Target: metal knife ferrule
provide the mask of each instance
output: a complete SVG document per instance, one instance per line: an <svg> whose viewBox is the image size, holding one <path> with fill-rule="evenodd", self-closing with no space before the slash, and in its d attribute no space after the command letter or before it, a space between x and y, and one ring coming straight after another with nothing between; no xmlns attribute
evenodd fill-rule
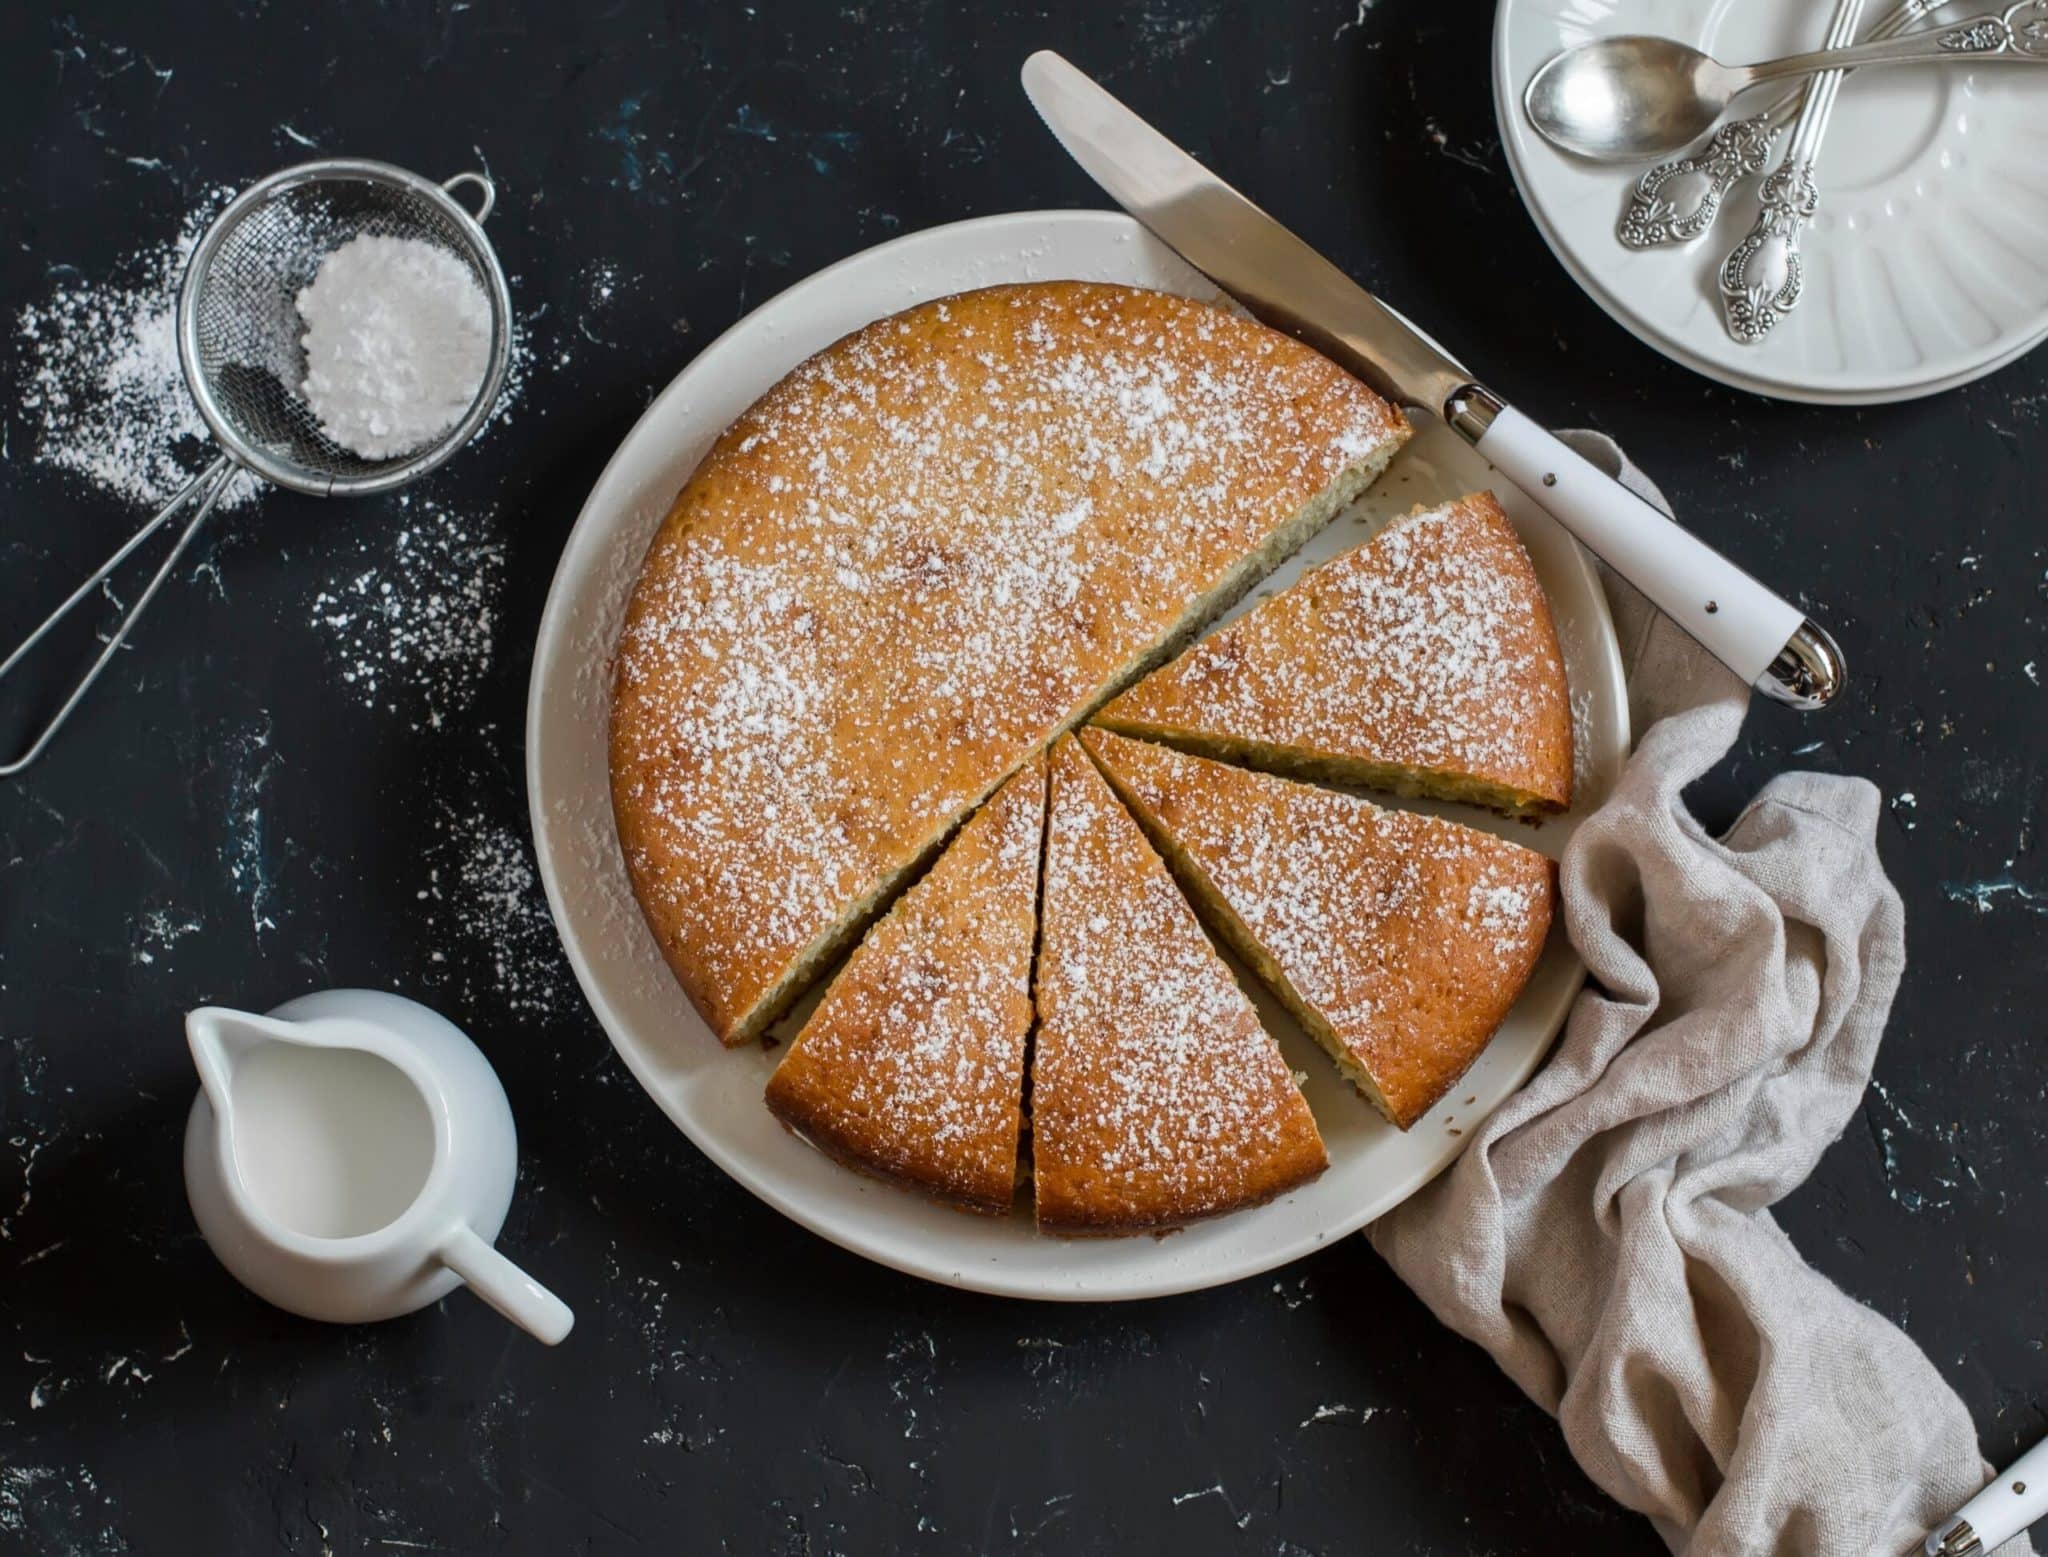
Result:
<svg viewBox="0 0 2048 1557"><path fill-rule="evenodd" d="M1505 408L1505 403L1483 385L1476 383L1466 383L1451 393L1440 410L1446 423L1470 443L1476 445Z"/></svg>
<svg viewBox="0 0 2048 1557"><path fill-rule="evenodd" d="M1966 1520L1958 1520L1938 1537L1930 1537L1926 1549L1931 1557L1972 1557L1982 1551L1982 1546L1971 1525Z"/></svg>

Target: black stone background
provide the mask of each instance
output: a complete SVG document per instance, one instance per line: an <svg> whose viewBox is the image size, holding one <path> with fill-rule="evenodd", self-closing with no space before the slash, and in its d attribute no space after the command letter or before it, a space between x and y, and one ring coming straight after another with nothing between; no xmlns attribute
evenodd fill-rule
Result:
<svg viewBox="0 0 2048 1557"><path fill-rule="evenodd" d="M2048 882L2035 839L2042 803L2043 514L2048 353L1936 400L1866 411L1776 405L1716 387L1658 358L1602 315L1553 263L1516 199L1493 128L1484 10L1407 0L1256 5L937 3L235 5L113 3L69 13L36 2L0 16L7 403L21 391L14 311L174 230L192 201L318 151L382 156L439 175L486 160L504 193L491 224L536 361L515 413L429 486L510 551L493 664L475 701L436 729L361 704L307 613L318 587L390 557L393 505L271 496L223 522L62 742L28 778L0 786L0 1548L42 1552L464 1551L1657 1552L1660 1543L1577 1472L1551 1422L1425 1312L1359 1239L1228 1290L1119 1307L1035 1307L922 1286L827 1246L729 1184L635 1088L580 1002L526 892L504 904L501 947L423 891L455 815L525 836L519 737L531 638L560 545L597 471L653 392L743 311L831 260L901 232L986 212L1102 203L1035 122L1015 78L1033 46L1067 50L1554 424L1604 427L1655 473L1691 525L1837 626L1857 675L1847 707L1818 719L1759 709L1737 754L1697 795L1717 825L1772 772L1794 764L1869 775L1892 797L1882 848L1909 906L1912 962L1864 1110L1780 1215L1815 1264L1914 1335L1969 1402L1994 1460L2048 1431L2048 1134L2040 1043ZM209 999L253 1007L337 983L388 987L432 1001L472 1031L505 1077L523 1137L522 1183L503 1241L578 1309L571 1343L545 1351L461 1295L374 1329L327 1329L268 1309L223 1275L190 1225L177 1156L193 1085L178 1014ZM29 622L133 522L121 504L35 466L28 427L11 412L0 486L5 623ZM202 926L167 946L149 941L143 915L160 908ZM607 265L622 281L601 307L592 280Z"/></svg>

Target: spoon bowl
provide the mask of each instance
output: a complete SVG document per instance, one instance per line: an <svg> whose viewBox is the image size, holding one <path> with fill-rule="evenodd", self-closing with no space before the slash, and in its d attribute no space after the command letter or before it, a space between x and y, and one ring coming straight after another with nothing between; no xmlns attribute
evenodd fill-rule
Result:
<svg viewBox="0 0 2048 1557"><path fill-rule="evenodd" d="M1692 142L1711 129L1740 85L1741 76L1702 52L1672 39L1648 36L1620 36L1595 41L1560 53L1538 70L1525 91L1524 107L1534 128L1561 148L1596 162L1646 161Z"/></svg>

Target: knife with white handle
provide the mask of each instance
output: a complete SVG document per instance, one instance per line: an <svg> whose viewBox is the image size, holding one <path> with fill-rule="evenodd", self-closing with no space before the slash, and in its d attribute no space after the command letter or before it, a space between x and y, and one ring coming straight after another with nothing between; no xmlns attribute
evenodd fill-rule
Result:
<svg viewBox="0 0 2048 1557"><path fill-rule="evenodd" d="M1171 143L1059 54L1040 50L1022 66L1023 89L1064 148L1119 205L1259 318L1315 346L1391 401L1440 416L1504 474L1741 678L1778 702L1804 709L1822 708L1839 693L1845 676L1842 655L1830 636L1795 607L1560 443L1537 422L1506 404L1448 355L1252 202Z"/></svg>
<svg viewBox="0 0 2048 1557"><path fill-rule="evenodd" d="M1923 1549L1926 1557L1970 1557L1974 1554L1988 1554L2048 1514L2048 1440L2028 1451L1926 1538Z"/></svg>

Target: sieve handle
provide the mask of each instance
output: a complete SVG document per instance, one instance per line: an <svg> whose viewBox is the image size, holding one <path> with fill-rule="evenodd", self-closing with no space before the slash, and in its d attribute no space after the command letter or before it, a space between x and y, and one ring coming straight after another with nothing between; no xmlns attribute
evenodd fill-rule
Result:
<svg viewBox="0 0 2048 1557"><path fill-rule="evenodd" d="M457 188L464 185L474 185L481 191L479 207L470 215L479 226L486 220L494 208L496 195L493 181L485 173L474 171L464 171L442 182L441 189L452 197Z"/></svg>
<svg viewBox="0 0 2048 1557"><path fill-rule="evenodd" d="M174 568L236 474L234 463L223 454L197 475L124 543L0 663L0 678L7 676L54 627L156 532L187 506L197 505L172 548L140 596L122 614L102 650L51 719L20 756L0 766L0 779L19 774L39 757L109 663Z"/></svg>

